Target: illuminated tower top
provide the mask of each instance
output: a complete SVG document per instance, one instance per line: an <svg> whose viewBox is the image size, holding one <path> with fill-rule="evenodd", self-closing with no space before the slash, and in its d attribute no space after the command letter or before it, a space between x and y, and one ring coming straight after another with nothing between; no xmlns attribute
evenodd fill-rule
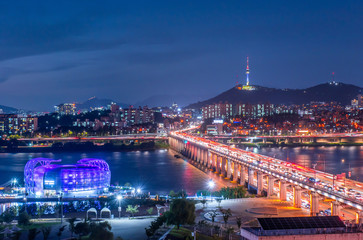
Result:
<svg viewBox="0 0 363 240"><path fill-rule="evenodd" d="M249 86L249 59L247 56L247 60L246 75L246 86Z"/></svg>

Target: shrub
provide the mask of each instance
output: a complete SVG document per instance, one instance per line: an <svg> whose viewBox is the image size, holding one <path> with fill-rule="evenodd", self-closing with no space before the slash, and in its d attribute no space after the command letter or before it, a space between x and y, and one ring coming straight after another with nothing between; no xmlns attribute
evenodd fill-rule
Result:
<svg viewBox="0 0 363 240"><path fill-rule="evenodd" d="M25 226L30 224L30 216L26 213L28 212L23 211L25 212L20 213L19 215L18 224L21 225Z"/></svg>

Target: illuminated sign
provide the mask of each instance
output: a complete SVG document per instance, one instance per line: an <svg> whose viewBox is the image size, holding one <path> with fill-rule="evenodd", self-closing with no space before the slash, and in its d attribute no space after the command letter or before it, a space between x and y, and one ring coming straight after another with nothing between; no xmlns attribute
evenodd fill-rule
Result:
<svg viewBox="0 0 363 240"><path fill-rule="evenodd" d="M213 124L223 124L224 122L224 120L219 119L215 119L213 122Z"/></svg>

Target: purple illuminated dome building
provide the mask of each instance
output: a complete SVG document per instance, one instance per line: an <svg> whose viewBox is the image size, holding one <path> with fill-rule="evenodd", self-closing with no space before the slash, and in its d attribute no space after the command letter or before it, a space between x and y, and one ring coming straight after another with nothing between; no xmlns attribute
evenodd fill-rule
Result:
<svg viewBox="0 0 363 240"><path fill-rule="evenodd" d="M100 194L106 190L107 191L110 185L111 173L108 165L106 161L99 159L82 159L77 162L77 164L71 165L52 164L57 162L61 162L61 160L56 160L44 158L36 158L28 161L25 167L24 172L25 189L29 196L43 197L44 196L54 196L59 195L80 197L93 196Z"/></svg>

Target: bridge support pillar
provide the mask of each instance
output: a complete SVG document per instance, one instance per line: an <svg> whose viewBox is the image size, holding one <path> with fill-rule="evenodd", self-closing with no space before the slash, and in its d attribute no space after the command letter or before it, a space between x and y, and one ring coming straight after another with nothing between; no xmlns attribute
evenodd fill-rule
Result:
<svg viewBox="0 0 363 240"><path fill-rule="evenodd" d="M261 195L263 190L263 173L260 171L258 171L257 174L257 195Z"/></svg>
<svg viewBox="0 0 363 240"><path fill-rule="evenodd" d="M285 201L287 200L286 193L286 189L287 185L285 181L279 181L279 195L280 201Z"/></svg>
<svg viewBox="0 0 363 240"><path fill-rule="evenodd" d="M195 156L194 160L199 163L199 149L196 145L195 147Z"/></svg>
<svg viewBox="0 0 363 240"><path fill-rule="evenodd" d="M331 216L339 216L340 214L341 206L339 202L335 201L333 202L331 202Z"/></svg>
<svg viewBox="0 0 363 240"><path fill-rule="evenodd" d="M226 179L227 177L229 181L231 179L232 171L232 163L231 159L226 158L227 166L227 168Z"/></svg>
<svg viewBox="0 0 363 240"><path fill-rule="evenodd" d="M189 157L189 149L190 145L189 147L190 144L186 144L185 147L185 153L186 157Z"/></svg>
<svg viewBox="0 0 363 240"><path fill-rule="evenodd" d="M196 161L197 159L197 152L198 148L195 146L193 146L193 160Z"/></svg>
<svg viewBox="0 0 363 240"><path fill-rule="evenodd" d="M202 152L203 150L201 148L197 148L197 161L198 163L202 163L202 156L203 158Z"/></svg>
<svg viewBox="0 0 363 240"><path fill-rule="evenodd" d="M311 192L310 195L310 216L317 216L319 212L319 195L315 192Z"/></svg>
<svg viewBox="0 0 363 240"><path fill-rule="evenodd" d="M271 197L273 195L274 191L274 183L275 179L274 177L269 175L268 178L268 184L267 193L267 197Z"/></svg>
<svg viewBox="0 0 363 240"><path fill-rule="evenodd" d="M302 190L303 189L299 186L294 186L293 189L293 206L296 208L301 208L302 202L301 196Z"/></svg>
<svg viewBox="0 0 363 240"><path fill-rule="evenodd" d="M216 173L218 170L218 166L217 155L212 153L209 153L212 155L210 155L212 162L212 167Z"/></svg>
<svg viewBox="0 0 363 240"><path fill-rule="evenodd" d="M363 224L363 211L358 211L356 214L356 219L355 220L356 224Z"/></svg>
<svg viewBox="0 0 363 240"><path fill-rule="evenodd" d="M207 151L206 149L206 165L208 169L211 169L213 166L211 154L208 149Z"/></svg>
<svg viewBox="0 0 363 240"><path fill-rule="evenodd" d="M221 171L222 169L221 174L224 178L225 177L227 172L226 171L226 160L228 160L224 157L221 157L222 166L221 169L222 167Z"/></svg>
<svg viewBox="0 0 363 240"><path fill-rule="evenodd" d="M233 164L233 181L236 182L238 181L238 165L235 161Z"/></svg>
<svg viewBox="0 0 363 240"><path fill-rule="evenodd" d="M223 162L222 164L223 160L222 162L222 157L221 157L217 155L217 170L219 174L222 174L223 169L222 171Z"/></svg>
<svg viewBox="0 0 363 240"><path fill-rule="evenodd" d="M252 187L254 183L253 179L254 181L254 170L252 168L248 168L248 187L249 189L251 185Z"/></svg>
<svg viewBox="0 0 363 240"><path fill-rule="evenodd" d="M240 167L240 184L243 186L245 186L246 176L245 170L246 172L245 166L241 164Z"/></svg>
<svg viewBox="0 0 363 240"><path fill-rule="evenodd" d="M203 161L202 162L203 166L208 167L208 150L203 150Z"/></svg>

